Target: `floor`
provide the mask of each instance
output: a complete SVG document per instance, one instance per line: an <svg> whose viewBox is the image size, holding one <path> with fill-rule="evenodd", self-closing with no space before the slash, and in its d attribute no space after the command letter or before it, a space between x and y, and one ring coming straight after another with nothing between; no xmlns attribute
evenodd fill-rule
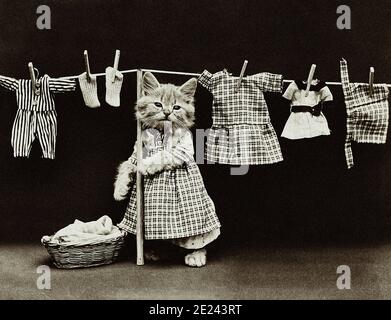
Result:
<svg viewBox="0 0 391 320"><path fill-rule="evenodd" d="M38 276L37 267L49 263L45 249L38 245L15 245L0 245L0 299L391 299L391 245L334 247L330 246L298 248L277 247L237 247L222 250L210 256L207 267L199 269L192 269L184 266L178 261L136 266L133 257L125 257L118 262L108 266L74 270L61 270L51 267L51 290L38 290L36 284ZM348 265L351 270L351 290L339 290L336 285L337 276L336 271L339 265Z"/></svg>

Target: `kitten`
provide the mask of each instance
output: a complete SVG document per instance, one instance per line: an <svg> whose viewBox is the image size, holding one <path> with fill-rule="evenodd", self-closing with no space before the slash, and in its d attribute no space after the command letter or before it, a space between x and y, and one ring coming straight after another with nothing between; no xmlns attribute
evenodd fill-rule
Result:
<svg viewBox="0 0 391 320"><path fill-rule="evenodd" d="M191 128L194 124L194 115L195 111L194 104L194 95L197 85L197 80L193 78L180 87L175 86L171 84L162 84L160 85L156 78L150 73L146 73L144 77L144 87L145 95L137 102L136 109L136 116L141 122L144 128L164 129L164 124L170 122L175 130L179 128Z"/></svg>
<svg viewBox="0 0 391 320"><path fill-rule="evenodd" d="M175 147L188 129L192 127L195 119L194 96L197 86L197 81L194 77L180 87L170 84L160 84L152 73L146 73L143 79L144 81L143 86L145 95L136 103L136 118L141 121L143 129L149 130L154 129L163 131L165 135L171 139L172 147ZM179 161L169 152L164 151L144 160L139 167L139 171L144 175L152 175L164 170L171 170L182 165L184 161Z"/></svg>
<svg viewBox="0 0 391 320"><path fill-rule="evenodd" d="M145 95L137 101L135 108L136 112L136 118L141 121L143 129L152 129L163 130L168 127L172 126L172 141L174 147L184 131L193 126L195 118L194 96L197 85L197 81L194 77L180 87L175 86L171 84L160 84L152 73L146 72L143 78L143 87ZM124 200L129 190L129 186L135 179L134 175L137 171L137 166L129 161L125 161L119 166L115 184L115 189L114 198L118 201ZM172 169L183 164L175 161L173 157L166 152L162 154L158 154L154 157L146 158L139 166L139 170L143 175L154 174L165 169Z"/></svg>
<svg viewBox="0 0 391 320"><path fill-rule="evenodd" d="M137 101L135 109L136 111L136 118L142 123L143 133L143 144L148 144L148 131L152 130L156 130L163 133L165 137L169 137L172 148L180 144L180 148L187 148L192 150L188 153L193 153L192 139L187 145L183 144L183 137L189 134L188 129L192 127L195 119L194 96L197 85L197 81L194 77L180 87L170 84L160 84L156 78L150 73L145 73L143 80L143 86L145 95ZM143 161L137 166L134 161L135 155L133 161L129 160L121 164L119 168L115 186L114 198L117 200L123 200L129 191L131 183L134 183L136 170L147 176L151 176L166 170L173 170L184 165L184 160L174 156L171 152L164 149L143 159ZM203 248L190 253L185 256L185 264L195 267L200 267L206 265L206 250ZM146 252L146 258L155 261L158 259L155 253L150 252ZM149 134L150 137L153 141L153 134Z"/></svg>

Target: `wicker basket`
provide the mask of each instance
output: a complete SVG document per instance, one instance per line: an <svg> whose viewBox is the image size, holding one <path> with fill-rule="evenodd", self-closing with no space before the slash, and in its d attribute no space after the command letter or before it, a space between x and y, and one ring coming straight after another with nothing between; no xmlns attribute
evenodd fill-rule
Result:
<svg viewBox="0 0 391 320"><path fill-rule="evenodd" d="M120 250L124 243L125 233L121 231L120 235L115 237L98 242L86 244L80 244L64 245L56 241L52 241L52 237L43 237L41 241L47 250L52 259L54 264L57 268L66 269L81 268L112 264L117 258Z"/></svg>

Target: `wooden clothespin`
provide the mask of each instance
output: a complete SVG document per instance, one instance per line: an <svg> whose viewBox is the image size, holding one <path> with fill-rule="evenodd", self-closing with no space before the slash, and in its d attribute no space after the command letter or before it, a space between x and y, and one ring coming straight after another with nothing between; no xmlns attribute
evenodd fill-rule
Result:
<svg viewBox="0 0 391 320"><path fill-rule="evenodd" d="M374 93L374 75L375 71L374 67L372 67L370 68L369 77L369 89L370 97L372 97Z"/></svg>
<svg viewBox="0 0 391 320"><path fill-rule="evenodd" d="M37 87L36 80L36 79L33 63L31 62L29 62L28 65L30 76L32 84L32 88L34 91L34 93Z"/></svg>
<svg viewBox="0 0 391 320"><path fill-rule="evenodd" d="M308 77L307 81L307 85L305 93L305 96L306 98L309 94L310 87L311 87L314 76L316 69L317 66L314 64L312 64Z"/></svg>
<svg viewBox="0 0 391 320"><path fill-rule="evenodd" d="M112 81L113 84L115 80L115 74L118 70L120 55L120 50L116 50L115 54L114 65L113 64L114 71L114 75Z"/></svg>
<svg viewBox="0 0 391 320"><path fill-rule="evenodd" d="M239 79L235 90L237 93L239 90L243 79L247 66L248 62L246 59L243 64Z"/></svg>
<svg viewBox="0 0 391 320"><path fill-rule="evenodd" d="M91 72L89 62L88 51L86 50L84 50L84 61L86 70L87 80L89 83L91 80Z"/></svg>

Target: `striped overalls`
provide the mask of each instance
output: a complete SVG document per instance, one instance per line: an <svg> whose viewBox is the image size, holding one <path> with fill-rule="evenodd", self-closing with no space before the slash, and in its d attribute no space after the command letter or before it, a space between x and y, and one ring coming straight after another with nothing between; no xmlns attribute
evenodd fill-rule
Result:
<svg viewBox="0 0 391 320"><path fill-rule="evenodd" d="M55 109L54 94L62 92L74 91L76 87L76 80L70 80L54 79L46 75L37 80L37 89L33 91L31 80L18 80L8 77L0 76L0 85L9 90L16 92L16 95L18 108L12 131L11 142L14 152L14 157L29 157L33 142L37 136L43 152L43 158L50 159L55 159L55 153L57 130L57 114Z"/></svg>

